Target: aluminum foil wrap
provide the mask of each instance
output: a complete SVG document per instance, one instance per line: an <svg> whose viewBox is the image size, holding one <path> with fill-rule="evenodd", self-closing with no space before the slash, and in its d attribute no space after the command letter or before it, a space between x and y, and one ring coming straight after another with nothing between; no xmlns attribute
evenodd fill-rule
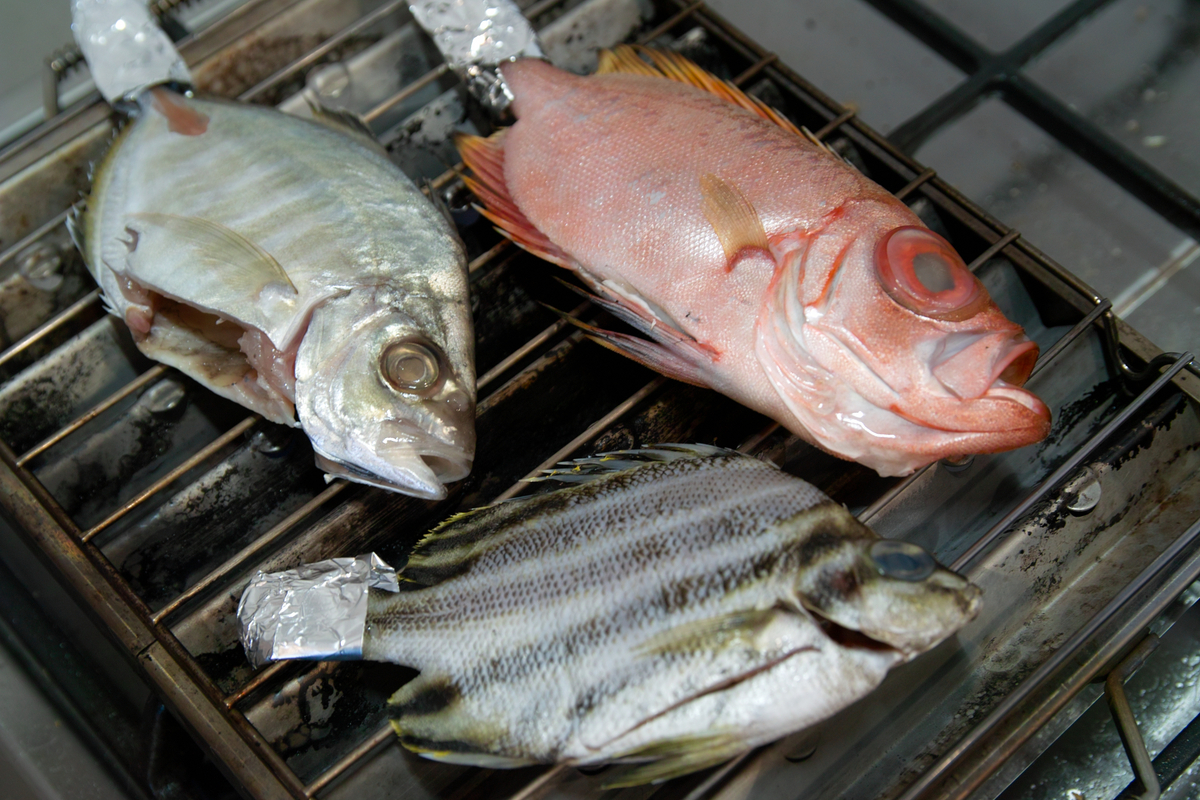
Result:
<svg viewBox="0 0 1200 800"><path fill-rule="evenodd" d="M396 572L373 552L354 558L337 558L305 565L295 569L273 573L258 572L243 592L238 608L241 639L248 659L256 668L270 661L288 659L326 660L348 660L361 658L369 588L398 591Z"/></svg>
<svg viewBox="0 0 1200 800"><path fill-rule="evenodd" d="M146 0L72 0L72 32L89 66L95 85L110 103L133 99L146 88L171 81L187 84L191 82L188 68L171 41L147 7Z"/></svg>
<svg viewBox="0 0 1200 800"><path fill-rule="evenodd" d="M499 64L521 57L543 57L535 32L516 4L510 0L427 0L410 4L409 8L418 24L429 33L449 66L462 78L476 98L498 112L507 107L513 98L498 69Z"/></svg>

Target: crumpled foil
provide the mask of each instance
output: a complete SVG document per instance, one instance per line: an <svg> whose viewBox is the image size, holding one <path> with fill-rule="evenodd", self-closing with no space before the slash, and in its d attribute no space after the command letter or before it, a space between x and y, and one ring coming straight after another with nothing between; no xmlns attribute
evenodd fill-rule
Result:
<svg viewBox="0 0 1200 800"><path fill-rule="evenodd" d="M355 558L337 558L305 565L295 569L273 573L258 572L243 592L237 611L242 641L248 660L256 668L271 661L284 659L343 660L361 658L369 587L395 592L399 589L395 570L372 552Z"/></svg>
<svg viewBox="0 0 1200 800"><path fill-rule="evenodd" d="M72 32L89 66L95 85L110 103L133 99L147 88L170 81L190 84L191 78L187 66L170 40L147 7L146 0L72 0Z"/></svg>
<svg viewBox="0 0 1200 800"><path fill-rule="evenodd" d="M449 67L459 74L475 97L494 110L501 111L511 103L512 95L498 69L499 64L521 57L543 57L535 32L516 4L509 0L425 0L408 5L418 24L430 34Z"/></svg>

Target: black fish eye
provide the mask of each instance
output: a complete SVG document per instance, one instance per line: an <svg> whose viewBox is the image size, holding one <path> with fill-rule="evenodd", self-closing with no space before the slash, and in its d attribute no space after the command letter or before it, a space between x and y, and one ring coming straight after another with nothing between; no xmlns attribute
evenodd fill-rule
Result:
<svg viewBox="0 0 1200 800"><path fill-rule="evenodd" d="M385 349L381 358L382 374L391 385L403 392L422 392L431 388L437 383L439 375L439 360L430 348L418 342L412 341L404 341L391 344Z"/></svg>
<svg viewBox="0 0 1200 800"><path fill-rule="evenodd" d="M922 581L930 576L937 566L932 556L918 545L903 541L882 539L872 544L869 552L879 572L884 576L910 582Z"/></svg>

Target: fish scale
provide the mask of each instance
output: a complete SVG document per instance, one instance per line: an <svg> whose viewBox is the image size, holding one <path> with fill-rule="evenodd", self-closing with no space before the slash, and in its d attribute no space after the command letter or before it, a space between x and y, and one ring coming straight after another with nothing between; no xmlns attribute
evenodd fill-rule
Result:
<svg viewBox="0 0 1200 800"><path fill-rule="evenodd" d="M404 746L439 760L494 766L547 762L650 761L621 779L638 780L700 768L822 718L874 687L894 664L907 660L964 624L978 611L978 592L958 576L933 566L918 582L887 578L868 554L879 538L818 490L764 462L730 451L673 446L592 459L552 471L580 484L453 517L421 540L402 573L410 588L395 594L370 593L362 657L415 666L422 674L391 698L393 722ZM830 632L845 624L876 640L873 646L846 645Z"/></svg>

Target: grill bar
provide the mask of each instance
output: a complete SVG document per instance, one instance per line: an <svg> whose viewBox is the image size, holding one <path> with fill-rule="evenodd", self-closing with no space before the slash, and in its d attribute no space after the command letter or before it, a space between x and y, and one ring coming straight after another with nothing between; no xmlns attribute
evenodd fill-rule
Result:
<svg viewBox="0 0 1200 800"><path fill-rule="evenodd" d="M968 267L972 272L976 271L988 261L999 253L1006 247L1018 239L1021 235L1019 231L1015 230L1011 230L999 239L970 263Z"/></svg>
<svg viewBox="0 0 1200 800"><path fill-rule="evenodd" d="M0 266L6 264L20 252L66 222L71 212L70 207L34 230L0 253Z"/></svg>
<svg viewBox="0 0 1200 800"><path fill-rule="evenodd" d="M289 533L308 516L339 495L349 487L346 481L336 480L318 495L295 511L271 529L216 568L186 590L152 616L154 623L161 623L189 601L198 596L232 573L250 563L252 559L262 554Z"/></svg>
<svg viewBox="0 0 1200 800"><path fill-rule="evenodd" d="M89 603L117 640L143 664L151 680L191 726L198 731L223 764L234 771L240 781L259 798L304 798L298 779L252 725L241 714L220 715L216 710L221 702L215 688L180 642L168 631L149 623L149 611L98 548L81 541L79 528L31 472L16 465L16 457L7 444L0 440L0 463L8 468L0 470L0 502L42 550L76 593Z"/></svg>
<svg viewBox="0 0 1200 800"><path fill-rule="evenodd" d="M1109 674L1105 682L1105 694L1130 763L1145 789L1142 800L1157 800L1161 791L1154 768L1125 691L1125 683L1143 664L1160 643L1159 637L1151 633L1115 668Z"/></svg>
<svg viewBox="0 0 1200 800"><path fill-rule="evenodd" d="M5 364L64 325L70 322L100 301L100 289L95 289L84 296L11 346L0 354L0 366Z"/></svg>
<svg viewBox="0 0 1200 800"><path fill-rule="evenodd" d="M1036 688L1044 683L1071 659L1087 642L1146 586L1175 561L1200 537L1200 520L1192 525L1120 592L993 709L986 718L910 785L897 800L918 800L941 779L973 748L1024 702ZM1200 575L1200 554L1195 554L1175 575L1168 584L1161 588L1153 601L1125 625L1128 635L1138 636L1148 624ZM996 766L1074 696L1103 667L1102 662L1076 676L1057 692L1054 701L1042 710L1039 720L1026 727L1021 742L1010 743L1005 752L997 752L991 760ZM958 785L944 796L956 800L967 796L976 786ZM1106 649L1091 659L1109 658L1124 645L1115 639Z"/></svg>
<svg viewBox="0 0 1200 800"><path fill-rule="evenodd" d="M249 681L235 692L227 696L224 701L224 705L228 708L233 708L260 688L270 682L281 673L293 666L293 662L279 661L270 664L257 671Z"/></svg>
<svg viewBox="0 0 1200 800"><path fill-rule="evenodd" d="M381 116L394 107L402 103L427 86L435 82L450 72L448 65L443 62L415 81L402 88L390 97L366 112L363 116L364 121L370 123Z"/></svg>
<svg viewBox="0 0 1200 800"><path fill-rule="evenodd" d="M517 483L495 498L489 505L494 505L516 496L530 479L538 476L542 471L551 467L567 458L582 446L604 431L647 397L664 385L667 379L659 375L586 429L567 444L532 470Z"/></svg>
<svg viewBox="0 0 1200 800"><path fill-rule="evenodd" d="M566 319L560 318L532 338L494 366L477 381L477 390L485 387L562 331L570 324ZM577 318L591 306L590 301L585 301L569 312L570 316Z"/></svg>
<svg viewBox="0 0 1200 800"><path fill-rule="evenodd" d="M107 528L192 469L206 460L242 435L261 420L258 416L252 415L245 418L228 431L197 452L103 520L81 534L82 541L87 542Z"/></svg>
<svg viewBox="0 0 1200 800"><path fill-rule="evenodd" d="M898 191L894 193L897 200L902 200L909 194L936 176L936 171L932 168L926 168L916 176L913 180Z"/></svg>
<svg viewBox="0 0 1200 800"><path fill-rule="evenodd" d="M22 455L17 461L18 466L23 466L42 453L133 393L164 375L168 369L165 365L159 364L152 367L93 407L76 418Z"/></svg>
<svg viewBox="0 0 1200 800"><path fill-rule="evenodd" d="M968 564L984 551L1014 522L1026 513L1059 483L1075 471L1090 454L1131 418L1160 390L1170 383L1172 379L1193 360L1192 353L1184 353L1175 360L1174 364L1098 432L1072 454L1071 458L1048 477L1016 507L1006 515L951 564L952 571L963 572Z"/></svg>
<svg viewBox="0 0 1200 800"><path fill-rule="evenodd" d="M337 762L326 770L315 780L305 787L305 792L308 797L313 797L343 774L362 761L393 737L394 733L390 723L385 723L358 746Z"/></svg>
<svg viewBox="0 0 1200 800"><path fill-rule="evenodd" d="M503 239L484 253L472 260L468 265L468 274L473 274L488 264L494 259L508 250L511 245L511 241L507 239Z"/></svg>
<svg viewBox="0 0 1200 800"><path fill-rule="evenodd" d="M308 53L292 62L238 96L240 101L250 101L274 86L290 78L302 70L310 66L342 44L399 9L407 7L407 0L391 0L343 29Z"/></svg>
<svg viewBox="0 0 1200 800"><path fill-rule="evenodd" d="M827 123L814 134L814 138L818 140L822 140L831 133L853 118L857 112L855 108L847 108Z"/></svg>

